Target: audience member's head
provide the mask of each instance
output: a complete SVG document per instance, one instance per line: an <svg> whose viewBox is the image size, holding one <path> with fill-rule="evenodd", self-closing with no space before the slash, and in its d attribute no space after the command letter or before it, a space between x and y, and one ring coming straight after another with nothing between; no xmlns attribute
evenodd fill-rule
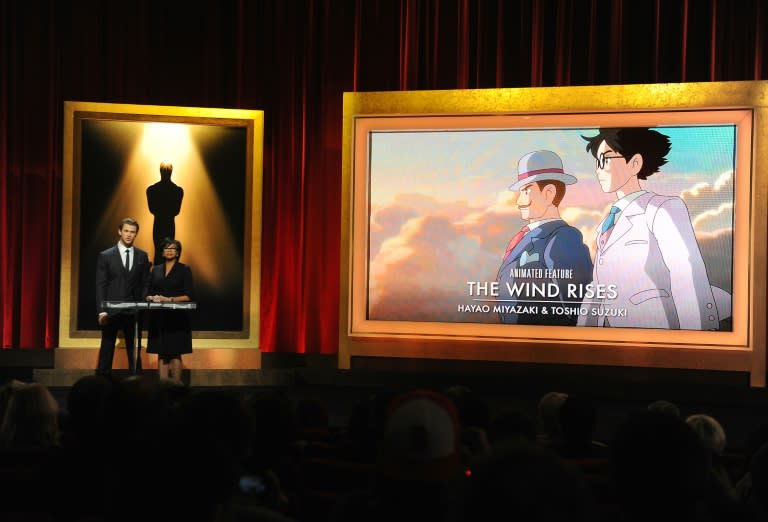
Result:
<svg viewBox="0 0 768 522"><path fill-rule="evenodd" d="M466 428L461 429L460 435L461 447L461 452L465 460L470 460L476 457L490 453L491 449L491 445L486 431L477 427L471 426Z"/></svg>
<svg viewBox="0 0 768 522"><path fill-rule="evenodd" d="M557 392L549 392L542 397L539 402L537 407L538 437L539 443L544 446L551 446L559 444L562 435L560 421L560 408L568 397L568 394Z"/></svg>
<svg viewBox="0 0 768 522"><path fill-rule="evenodd" d="M280 391L271 390L253 393L246 402L252 424L251 429L251 450L253 454L252 465L260 470L273 468L278 463L293 452L297 434L297 426L294 406L289 397Z"/></svg>
<svg viewBox="0 0 768 522"><path fill-rule="evenodd" d="M756 503L761 506L766 513L768 513L768 443L766 443L753 454L750 463L749 468L752 484L751 501Z"/></svg>
<svg viewBox="0 0 768 522"><path fill-rule="evenodd" d="M703 446L699 437L682 419L666 414L644 410L632 413L618 426L612 445L612 456L616 488L626 516L630 518L649 516L657 516L662 513L687 519L701 499L708 479L710 466L710 455Z"/></svg>
<svg viewBox="0 0 768 522"><path fill-rule="evenodd" d="M395 399L391 405L385 427L380 464L379 468L382 475L389 478L407 481L442 481L454 479L460 473L460 429L457 413L453 404L447 397L430 391L418 390L403 394Z"/></svg>
<svg viewBox="0 0 768 522"><path fill-rule="evenodd" d="M715 455L722 455L724 449L726 444L726 436L724 430L718 421L710 416L703 414L690 415L685 422L695 431L701 440L704 447L711 451Z"/></svg>
<svg viewBox="0 0 768 522"><path fill-rule="evenodd" d="M12 379L0 387L0 424L1 424L6 410L11 399L16 390L24 386L24 382L14 379Z"/></svg>
<svg viewBox="0 0 768 522"><path fill-rule="evenodd" d="M173 451L177 452L174 466L167 475L160 475L156 478L157 488L170 498L185 499L183 504L184 513L176 512L179 518L192 518L206 520L216 506L226 501L236 488L249 447L251 420L243 402L237 394L227 391L214 390L192 393L182 402L172 421L169 436L173 443ZM173 502L170 508L174 510L182 508L181 503Z"/></svg>
<svg viewBox="0 0 768 522"><path fill-rule="evenodd" d="M458 385L447 388L443 394L453 401L457 412L459 421L462 428L479 428L487 432L490 426L490 409L486 401L479 395L468 387Z"/></svg>
<svg viewBox="0 0 768 522"><path fill-rule="evenodd" d="M135 519L148 508L148 501L142 497L131 503L125 503L123 492L141 483L149 490L153 490L162 481L168 482L171 471L176 472L179 464L185 461L181 458L174 458L168 474L148 473L145 467L136 465L148 455L164 454L170 451L184 453L180 446L186 439L174 437L169 431L171 404L166 384L153 376L144 375L129 377L113 385L106 400L103 418L104 439L112 446L120 449L110 453L110 465L106 467L107 480L111 486L105 490L107 519L119 521Z"/></svg>
<svg viewBox="0 0 768 522"><path fill-rule="evenodd" d="M582 458L592 456L592 438L596 425L596 414L595 409L591 401L585 397L569 395L560 408L560 423L562 438L562 453L568 457Z"/></svg>
<svg viewBox="0 0 768 522"><path fill-rule="evenodd" d="M589 521L595 520L592 498L584 480L576 471L568 467L552 453L545 449L525 444L498 446L491 456L478 460L472 467L466 482L467 496L461 520L467 521L484 520L501 520L500 513L507 514L509 519L534 522Z"/></svg>
<svg viewBox="0 0 768 522"><path fill-rule="evenodd" d="M107 398L104 413L104 426L109 437L119 444L127 444L127 450L138 451L137 443L146 450L148 442L156 440L158 431L167 423L169 411L169 401L164 383L148 376L132 376L112 386Z"/></svg>
<svg viewBox="0 0 768 522"><path fill-rule="evenodd" d="M373 493L378 502L377 508L366 515L366 519L388 520L395 518L403 522L431 520L442 520L450 510L449 505L453 497L452 490L463 472L460 444L461 435L457 412L452 401L443 395L434 392L418 390L403 394L395 398L390 407L385 424Z"/></svg>
<svg viewBox="0 0 768 522"><path fill-rule="evenodd" d="M668 414L676 417L680 417L680 412L679 407L675 404L669 401L665 400L657 400L647 406L648 411Z"/></svg>
<svg viewBox="0 0 768 522"><path fill-rule="evenodd" d="M329 424L329 415L327 406L322 400L315 398L305 398L297 401L295 408L297 426L303 437L320 437L328 434Z"/></svg>
<svg viewBox="0 0 768 522"><path fill-rule="evenodd" d="M533 444L536 440L536 431L534 423L527 415L517 410L504 410L492 419L489 435L490 443L494 446L504 443L517 442L521 442Z"/></svg>
<svg viewBox="0 0 768 522"><path fill-rule="evenodd" d="M360 458L366 461L372 461L377 458L380 445L383 438L388 412L389 405L397 394L389 390L370 397L356 404L349 418L347 432L350 448L356 458Z"/></svg>
<svg viewBox="0 0 768 522"><path fill-rule="evenodd" d="M90 375L79 379L70 389L67 399L67 406L71 428L77 445L88 445L103 438L103 426L102 421L106 404L112 390L112 382L104 376L98 375Z"/></svg>
<svg viewBox="0 0 768 522"><path fill-rule="evenodd" d="M721 458L726 445L726 434L719 422L710 416L702 414L688 416L685 422L697 435L704 449L709 453L710 475L710 486L707 492L706 503L708 511L719 520L743 520L744 513L740 511L743 507L737 502L738 496L733 485L733 480L724 462Z"/></svg>
<svg viewBox="0 0 768 522"><path fill-rule="evenodd" d="M37 383L31 383L18 386L11 397L0 427L0 446L5 448L32 449L41 449L53 447L59 444L59 410L58 403L44 385Z"/></svg>
<svg viewBox="0 0 768 522"><path fill-rule="evenodd" d="M761 450L764 446L768 444L768 422L762 422L749 433L745 445L745 451L748 464L756 453Z"/></svg>

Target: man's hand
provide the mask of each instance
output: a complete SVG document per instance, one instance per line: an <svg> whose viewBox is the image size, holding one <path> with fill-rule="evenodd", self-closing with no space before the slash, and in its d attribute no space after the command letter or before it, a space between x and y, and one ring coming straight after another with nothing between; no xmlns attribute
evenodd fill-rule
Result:
<svg viewBox="0 0 768 522"><path fill-rule="evenodd" d="M100 325L104 325L107 324L108 316L108 314L106 313L100 313L98 317L98 322Z"/></svg>

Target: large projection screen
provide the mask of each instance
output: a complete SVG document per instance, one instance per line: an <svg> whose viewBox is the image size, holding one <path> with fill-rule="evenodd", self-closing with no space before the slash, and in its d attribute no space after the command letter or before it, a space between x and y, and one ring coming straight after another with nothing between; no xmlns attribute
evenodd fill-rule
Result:
<svg viewBox="0 0 768 522"><path fill-rule="evenodd" d="M415 357L750 371L752 386L765 384L765 176L756 166L766 161L766 82L727 82L721 83L374 93L346 93L345 99L339 364L346 369L355 356ZM517 244L516 233L526 224L536 230Z"/></svg>

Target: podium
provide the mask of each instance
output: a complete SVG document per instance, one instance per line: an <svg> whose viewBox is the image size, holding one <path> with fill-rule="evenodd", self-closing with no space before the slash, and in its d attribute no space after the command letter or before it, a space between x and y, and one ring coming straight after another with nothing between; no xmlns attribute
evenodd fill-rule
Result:
<svg viewBox="0 0 768 522"><path fill-rule="evenodd" d="M102 301L103 309L112 312L133 312L136 316L134 323L134 346L130 357L133 363L133 369L134 375L137 371L137 355L140 351L141 345L141 333L140 322L141 312L145 310L195 310L197 307L197 303L192 301L182 302L165 302L159 303L144 301Z"/></svg>

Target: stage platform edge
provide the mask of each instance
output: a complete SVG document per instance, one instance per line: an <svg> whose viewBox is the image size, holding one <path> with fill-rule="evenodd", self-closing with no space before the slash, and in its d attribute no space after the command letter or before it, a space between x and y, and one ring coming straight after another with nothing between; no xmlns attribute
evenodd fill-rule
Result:
<svg viewBox="0 0 768 522"><path fill-rule="evenodd" d="M286 376L272 372L267 375L261 372L261 351L257 349L235 348L208 348L196 350L192 353L183 355L182 359L187 383L194 386L282 386L290 383L286 382ZM98 348L55 348L54 353L54 361L53 368L36 368L33 372L34 380L48 386L70 386L83 376L93 374L97 364ZM118 345L115 349L113 361L113 372L117 375L128 374L128 359L123 346ZM142 350L141 359L145 374L152 374L157 369L157 357Z"/></svg>
<svg viewBox="0 0 768 522"><path fill-rule="evenodd" d="M255 348L203 348L182 356L184 368L191 370L209 369L224 370L234 369L243 370L253 370L260 369L262 356L261 351ZM98 348L56 348L54 358L54 369L95 369L97 364ZM124 347L118 345L115 349L113 361L113 369L127 369L128 360ZM147 353L142 348L141 357L143 368L157 368L157 356Z"/></svg>
<svg viewBox="0 0 768 522"><path fill-rule="evenodd" d="M186 384L195 387L282 387L292 385L295 380L293 372L284 370L243 370L209 369L207 370L184 370L182 380ZM71 387L81 378L96 373L91 369L33 369L33 380L51 388L60 388ZM116 379L121 380L130 376L128 370L114 370L113 374ZM156 369L151 368L142 370L141 375L155 375Z"/></svg>

